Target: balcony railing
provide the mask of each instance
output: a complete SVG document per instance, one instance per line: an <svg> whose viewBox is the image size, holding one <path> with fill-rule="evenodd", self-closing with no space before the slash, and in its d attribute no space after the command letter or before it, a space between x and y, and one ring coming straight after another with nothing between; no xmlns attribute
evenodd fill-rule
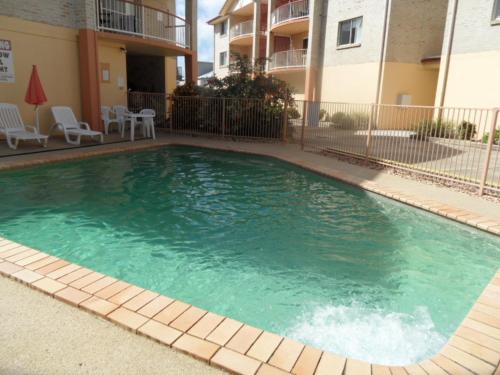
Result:
<svg viewBox="0 0 500 375"><path fill-rule="evenodd" d="M270 69L291 68L300 68L306 66L307 49L300 49L296 50L290 50L277 52L272 55L269 67Z"/></svg>
<svg viewBox="0 0 500 375"><path fill-rule="evenodd" d="M166 11L138 4L125 0L96 0L98 12L98 29L104 31L114 32L170 42L180 47L189 48L191 44L191 35L190 24L183 19Z"/></svg>
<svg viewBox="0 0 500 375"><path fill-rule="evenodd" d="M252 34L253 32L253 22L254 21L250 20L249 21L245 21L237 24L231 27L230 34L230 39L232 39L243 35Z"/></svg>
<svg viewBox="0 0 500 375"><path fill-rule="evenodd" d="M274 25L291 20L296 19L307 17L309 16L309 0L300 0L287 3L275 9L272 13L272 25Z"/></svg>

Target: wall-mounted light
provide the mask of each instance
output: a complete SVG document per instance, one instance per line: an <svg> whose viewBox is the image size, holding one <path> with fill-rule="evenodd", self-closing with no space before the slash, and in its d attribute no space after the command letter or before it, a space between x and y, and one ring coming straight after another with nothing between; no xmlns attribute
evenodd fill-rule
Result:
<svg viewBox="0 0 500 375"><path fill-rule="evenodd" d="M124 47L120 47L121 52L124 54L126 54L127 53L127 49Z"/></svg>

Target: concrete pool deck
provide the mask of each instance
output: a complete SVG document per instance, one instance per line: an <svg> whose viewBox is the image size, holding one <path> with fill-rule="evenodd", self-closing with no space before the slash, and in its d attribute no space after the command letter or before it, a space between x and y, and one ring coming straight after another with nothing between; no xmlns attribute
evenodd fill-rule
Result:
<svg viewBox="0 0 500 375"><path fill-rule="evenodd" d="M145 374L151 375L170 374L222 374L218 369L208 367L201 362L176 352L145 338L114 327L107 322L89 314L83 314L79 311L6 278L0 278L0 315L2 320L0 332L0 341L2 345L0 352L0 374L48 374L55 375L78 374Z"/></svg>
<svg viewBox="0 0 500 375"><path fill-rule="evenodd" d="M495 275L453 337L438 355L421 363L402 367L381 366L338 356L218 315L112 278L5 239L0 239L0 274L28 285L58 299L195 357L232 372L246 374L330 374L334 375L397 374L500 374L500 271ZM189 137L163 137L156 141L143 141L132 144L107 145L91 148L3 158L0 162L0 170L111 153L137 150L168 145L188 145L271 156L341 180L496 234L500 234L500 204L440 187L426 184L339 161L319 155L301 152L298 147L291 145L233 142Z"/></svg>

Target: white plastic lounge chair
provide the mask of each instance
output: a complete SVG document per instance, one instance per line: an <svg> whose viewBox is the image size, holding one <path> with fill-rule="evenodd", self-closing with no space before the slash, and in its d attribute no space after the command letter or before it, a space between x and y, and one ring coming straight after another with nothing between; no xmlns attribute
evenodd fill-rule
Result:
<svg viewBox="0 0 500 375"><path fill-rule="evenodd" d="M118 125L118 129L121 135L123 133L122 128L124 125L116 118L111 118L111 116L110 116L112 112L111 108L108 106L101 106L101 118L103 122L106 136L109 132L109 129L112 124L115 123Z"/></svg>
<svg viewBox="0 0 500 375"><path fill-rule="evenodd" d="M0 133L5 135L9 147L15 150L17 148L19 140L35 140L42 144L43 140L43 146L47 147L48 136L40 134L36 128L32 126L24 124L21 117L17 105L5 103L0 103ZM27 129L33 130L31 132Z"/></svg>
<svg viewBox="0 0 500 375"><path fill-rule="evenodd" d="M99 137L102 144L103 142L103 136L102 132L91 130L87 122L78 122L71 108L64 106L53 106L51 109L55 122L51 130L56 127L63 131L67 142L76 145L80 145L80 140L82 136L95 137ZM75 140L71 140L71 136L76 136Z"/></svg>
<svg viewBox="0 0 500 375"><path fill-rule="evenodd" d="M121 129L121 134L122 138L124 137L125 127L127 121L131 122L130 121L126 116L129 112L127 107L122 105L114 105L111 110L115 113L116 119L120 125Z"/></svg>

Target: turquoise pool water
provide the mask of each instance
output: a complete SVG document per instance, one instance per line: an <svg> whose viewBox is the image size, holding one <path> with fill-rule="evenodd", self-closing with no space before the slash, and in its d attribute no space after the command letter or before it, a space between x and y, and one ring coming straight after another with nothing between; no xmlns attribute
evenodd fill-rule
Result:
<svg viewBox="0 0 500 375"><path fill-rule="evenodd" d="M0 173L0 235L141 286L268 330L347 356L387 364L402 364L417 361L437 352L459 324L500 264L500 239L272 159L191 148L166 148L158 150L88 159Z"/></svg>

